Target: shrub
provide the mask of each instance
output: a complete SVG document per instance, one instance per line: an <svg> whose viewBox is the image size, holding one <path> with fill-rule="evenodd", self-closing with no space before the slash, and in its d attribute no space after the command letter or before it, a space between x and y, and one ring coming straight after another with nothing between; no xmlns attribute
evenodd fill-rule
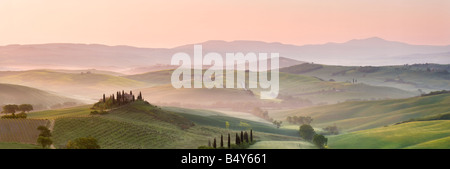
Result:
<svg viewBox="0 0 450 169"><path fill-rule="evenodd" d="M69 140L66 146L67 149L100 149L100 147L97 143L97 139L96 139L92 137L80 137L82 138L78 138L73 141L71 141Z"/></svg>

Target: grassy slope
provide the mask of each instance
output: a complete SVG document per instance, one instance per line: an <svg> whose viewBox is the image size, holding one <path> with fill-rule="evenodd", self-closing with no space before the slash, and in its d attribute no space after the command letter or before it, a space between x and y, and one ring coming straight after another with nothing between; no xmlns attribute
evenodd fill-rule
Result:
<svg viewBox="0 0 450 169"><path fill-rule="evenodd" d="M91 105L82 105L84 106L80 106L68 108L59 109L51 110L40 111L28 113L28 114L27 118L38 119L53 119L65 117L73 117L88 116L92 110L90 108L93 106Z"/></svg>
<svg viewBox="0 0 450 169"><path fill-rule="evenodd" d="M308 99L316 103L326 102L329 103L334 103L341 101L356 99L367 99L402 98L414 96L416 93L409 92L394 88L373 86L362 84L353 84L342 82L334 82L324 81L314 77L280 72L280 95L289 95L304 99ZM188 102L185 100L180 100L181 97L191 96L193 103L211 103L219 101L259 101L259 91L267 91L267 89L255 88L257 89L250 88L257 95L252 97L241 90L229 89L174 89L171 84L170 79L173 70L163 70L161 71L151 72L137 75L125 76L125 77L147 83L153 86L142 90L146 96L150 94L154 97L148 99L154 99L153 102L160 100L168 102ZM248 87L248 72L246 75L246 84ZM224 84L227 82L224 79Z"/></svg>
<svg viewBox="0 0 450 169"><path fill-rule="evenodd" d="M291 95L302 98L311 100L316 103L320 102L335 103L341 101L356 99L370 100L371 99L398 98L402 98L411 97L416 94L409 92L394 88L388 87L384 87L372 86L364 84L354 84L343 82L336 82L324 81L315 77L285 73L280 73L280 94L287 95Z"/></svg>
<svg viewBox="0 0 450 169"><path fill-rule="evenodd" d="M380 149L386 148L390 149L409 148L431 148L446 149L450 148L450 120L436 120L434 121L410 122L397 125L353 132L351 133L335 136L329 138L329 148L361 148Z"/></svg>
<svg viewBox="0 0 450 169"><path fill-rule="evenodd" d="M37 145L28 144L16 143L12 143L0 142L0 149L39 149L43 148Z"/></svg>
<svg viewBox="0 0 450 169"><path fill-rule="evenodd" d="M316 149L317 147L311 143L303 141L259 141L249 147L249 149Z"/></svg>
<svg viewBox="0 0 450 169"><path fill-rule="evenodd" d="M59 103L70 102L80 102L76 100L54 94L41 90L29 87L17 85L9 84L4 84L0 83L0 105L7 104L24 104L41 105L45 107L54 105Z"/></svg>
<svg viewBox="0 0 450 169"><path fill-rule="evenodd" d="M398 122L404 121L409 119L450 112L450 94L442 94L440 95L402 99L375 101L366 101L348 102L331 105L313 107L271 114L273 118L285 120L286 116L310 116L314 118L313 125L319 127L324 127L335 123L340 128L347 131L353 131L373 128L392 124Z"/></svg>
<svg viewBox="0 0 450 169"><path fill-rule="evenodd" d="M405 67L406 66L389 66L377 67L376 71L369 73L362 71L360 67L348 66L336 66L322 65L322 67L318 69L312 69L312 67L316 67L319 65L312 66L311 64L307 65L297 65L279 70L282 72L319 77L325 80L333 79L337 81L352 81L353 79L357 79L359 83L363 83L378 86L387 86L416 92L419 88L426 92L438 90L448 89L450 82L450 74L437 71L435 72L427 72L427 67L432 69L441 70L449 70L450 65L437 65L433 64L425 65L417 65ZM395 80L393 81L385 81L388 79Z"/></svg>
<svg viewBox="0 0 450 169"><path fill-rule="evenodd" d="M160 70L162 71L157 71L140 74L125 76L126 78L134 80L139 81L145 82L151 85L157 85L166 84L170 84L171 82L171 77L174 70Z"/></svg>
<svg viewBox="0 0 450 169"><path fill-rule="evenodd" d="M209 120L213 119L205 116L191 114L191 116L182 117L179 113L174 113L155 107L146 105L141 102L136 102L111 111L107 115L83 117L69 116L56 119L53 135L56 148L62 148L70 140L80 137L92 136L98 139L99 143L102 148L196 148L201 145L206 145L208 141L214 137L219 138L222 133L225 137L227 133L232 133L232 140L234 140L233 130L225 129L225 123L223 120L220 127L215 127ZM255 139L280 140L300 141L298 137L286 136L255 131ZM203 116L204 123L199 122L194 126L187 129L183 129L185 125L191 124L190 118L200 120ZM229 118L230 123L237 119ZM273 128L273 126L264 126L267 128Z"/></svg>
<svg viewBox="0 0 450 169"><path fill-rule="evenodd" d="M270 124L252 121L228 116L224 115L218 115L212 114L207 116L203 115L198 115L197 110L192 110L179 108L179 110L174 111L197 124L222 128L226 128L226 122L229 122L230 126L229 129L234 130L248 130L251 128L256 131L275 134L279 134L296 137L298 136L298 131L295 129L277 129L274 125ZM240 125L242 121L242 123L246 123L250 126Z"/></svg>
<svg viewBox="0 0 450 169"><path fill-rule="evenodd" d="M113 92L118 90L131 89L147 86L146 83L116 76L101 74L81 74L67 73L55 72L47 70L32 70L30 71L6 72L0 72L0 80L7 83L23 85L41 89L55 91L55 92L67 94L74 97L76 96L83 97L84 99L99 98L103 93L99 91L108 91Z"/></svg>

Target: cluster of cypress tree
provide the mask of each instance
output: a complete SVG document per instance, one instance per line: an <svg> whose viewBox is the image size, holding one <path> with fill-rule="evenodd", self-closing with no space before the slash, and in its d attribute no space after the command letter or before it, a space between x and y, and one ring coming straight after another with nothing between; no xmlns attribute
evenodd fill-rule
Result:
<svg viewBox="0 0 450 169"><path fill-rule="evenodd" d="M236 145L239 145L245 142L248 143L254 142L253 141L253 134L251 129L249 135L246 130L245 132L241 131L240 133L240 137L238 133L236 133L235 142ZM218 148L216 143L216 137L215 139L214 137L212 145L210 140L208 140L208 147L217 148ZM231 137L229 133L228 136L227 140L228 140L227 144L227 148L230 149L231 147ZM223 134L222 136L221 134L220 139L220 146L219 148L224 148Z"/></svg>
<svg viewBox="0 0 450 169"><path fill-rule="evenodd" d="M137 100L143 100L143 98L141 92L139 92L139 94L136 99L135 95L130 90L129 94L123 91L122 89L122 92L118 91L117 90L116 95L112 94L109 99L113 100L112 101L112 104L115 105L115 104L122 105L132 102L136 101ZM105 96L105 94L103 94L103 97L102 102L105 103L107 102L107 100ZM129 95L129 97L125 97L128 95Z"/></svg>
<svg viewBox="0 0 450 169"><path fill-rule="evenodd" d="M126 93L123 89L122 91L117 91L115 94L111 94L108 99L104 93L102 98L98 103L94 104L93 109L102 109L100 110L109 109L118 106L125 105L132 102L139 100L143 101L143 97L141 91L137 97L137 99L131 90L129 93Z"/></svg>

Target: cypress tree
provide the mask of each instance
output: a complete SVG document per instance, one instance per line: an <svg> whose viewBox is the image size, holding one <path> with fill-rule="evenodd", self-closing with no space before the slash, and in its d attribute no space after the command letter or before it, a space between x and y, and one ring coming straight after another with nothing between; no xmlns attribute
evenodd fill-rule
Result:
<svg viewBox="0 0 450 169"><path fill-rule="evenodd" d="M236 134L235 144L238 145L240 144L240 139L237 133Z"/></svg>
<svg viewBox="0 0 450 169"><path fill-rule="evenodd" d="M213 145L214 150L216 147L216 138L214 138Z"/></svg>
<svg viewBox="0 0 450 169"><path fill-rule="evenodd" d="M232 147L231 146L230 138L230 134L228 132L228 148Z"/></svg>
<svg viewBox="0 0 450 169"><path fill-rule="evenodd" d="M131 89L130 91L130 95L133 95Z"/></svg>
<svg viewBox="0 0 450 169"><path fill-rule="evenodd" d="M208 147L211 147L211 143L209 139L208 142Z"/></svg>
<svg viewBox="0 0 450 169"><path fill-rule="evenodd" d="M106 102L105 95L104 93L103 95L103 103L105 103Z"/></svg>
<svg viewBox="0 0 450 169"><path fill-rule="evenodd" d="M245 130L244 136L244 140L248 143L249 141L248 134Z"/></svg>
<svg viewBox="0 0 450 169"><path fill-rule="evenodd" d="M121 99L122 97L122 101L125 105L125 94L123 89L122 91L122 95Z"/></svg>
<svg viewBox="0 0 450 169"><path fill-rule="evenodd" d="M117 101L120 106L121 102L119 101L121 101L120 97L120 93L117 91L116 95L117 93Z"/></svg>
<svg viewBox="0 0 450 169"><path fill-rule="evenodd" d="M115 103L115 98L113 93L112 95L112 100L113 106Z"/></svg>
<svg viewBox="0 0 450 169"><path fill-rule="evenodd" d="M253 142L253 138L252 129L250 132L250 142Z"/></svg>
<svg viewBox="0 0 450 169"><path fill-rule="evenodd" d="M241 144L242 143L244 138L243 137L243 132L241 130L240 139Z"/></svg>
<svg viewBox="0 0 450 169"><path fill-rule="evenodd" d="M223 148L223 135L221 133L221 136L220 147Z"/></svg>

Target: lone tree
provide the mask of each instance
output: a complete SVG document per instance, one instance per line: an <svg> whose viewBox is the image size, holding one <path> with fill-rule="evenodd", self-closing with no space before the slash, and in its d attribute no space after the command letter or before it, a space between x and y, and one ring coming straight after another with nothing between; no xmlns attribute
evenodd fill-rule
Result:
<svg viewBox="0 0 450 169"><path fill-rule="evenodd" d="M274 120L273 123L277 128L281 128L280 127L282 123L282 121L278 121Z"/></svg>
<svg viewBox="0 0 450 169"><path fill-rule="evenodd" d="M300 126L300 131L299 129L300 135L301 137L308 141L311 141L316 133L315 132L311 125L303 124L305 125Z"/></svg>
<svg viewBox="0 0 450 169"><path fill-rule="evenodd" d="M38 128L37 128L40 132L39 136L47 137L51 137L51 133L49 129L47 127L40 125L42 126L38 126Z"/></svg>
<svg viewBox="0 0 450 169"><path fill-rule="evenodd" d="M68 141L68 142L66 146L67 149L100 149L100 147L97 142L98 142L97 139L96 139L92 137L80 137L82 138L78 138L73 141Z"/></svg>
<svg viewBox="0 0 450 169"><path fill-rule="evenodd" d="M19 109L18 105L6 105L4 106L3 107L3 113L7 114L9 113L13 115L15 115L15 112L19 110Z"/></svg>
<svg viewBox="0 0 450 169"><path fill-rule="evenodd" d="M322 135L316 134L315 134L313 139L313 143L318 147L321 149L324 149L327 144L328 139Z"/></svg>
<svg viewBox="0 0 450 169"><path fill-rule="evenodd" d="M48 137L39 136L37 140L38 144L39 144L44 148L48 148L52 143L53 145L53 141Z"/></svg>
<svg viewBox="0 0 450 169"><path fill-rule="evenodd" d="M47 127L43 126L38 126L38 128L36 129L40 130L40 132L39 136L37 140L38 144L40 144L43 148L47 148L48 147L52 144L53 144L53 141L50 139L51 135L50 131Z"/></svg>
<svg viewBox="0 0 450 169"><path fill-rule="evenodd" d="M28 114L28 112L33 110L33 106L30 104L22 104L18 106L18 110L23 112L27 112Z"/></svg>

